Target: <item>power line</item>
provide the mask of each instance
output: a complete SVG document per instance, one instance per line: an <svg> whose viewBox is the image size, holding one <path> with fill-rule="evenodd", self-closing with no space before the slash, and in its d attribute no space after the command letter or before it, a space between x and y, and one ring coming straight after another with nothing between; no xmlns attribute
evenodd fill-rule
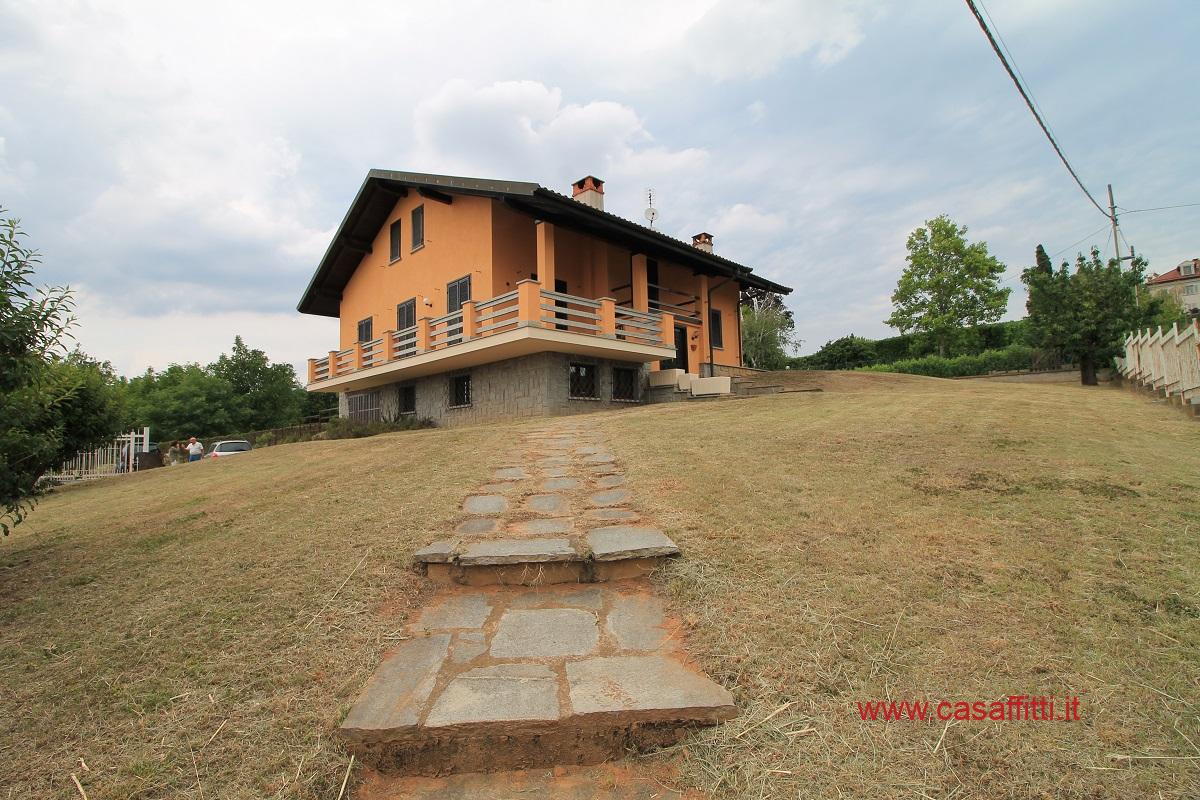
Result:
<svg viewBox="0 0 1200 800"><path fill-rule="evenodd" d="M1140 209L1127 209L1120 207L1123 213L1139 213L1173 209L1200 206L1200 203L1184 203L1186 204L1181 204L1150 208Z"/></svg>
<svg viewBox="0 0 1200 800"><path fill-rule="evenodd" d="M1113 218L1096 200L1084 185L1055 139L1032 100L1030 95L1018 77L985 21L974 0L965 0L1000 61L1024 100L1027 106L1060 159L1079 187L1095 207L1107 218Z"/></svg>
<svg viewBox="0 0 1200 800"><path fill-rule="evenodd" d="M1053 254L1050 258L1052 259L1086 241L1109 227L1108 222L1095 231L1086 235L1076 242L1068 246Z"/></svg>

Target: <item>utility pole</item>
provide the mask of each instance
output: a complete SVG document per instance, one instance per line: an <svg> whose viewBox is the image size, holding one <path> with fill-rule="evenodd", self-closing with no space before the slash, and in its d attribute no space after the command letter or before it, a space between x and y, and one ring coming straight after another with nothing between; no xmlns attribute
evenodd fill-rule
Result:
<svg viewBox="0 0 1200 800"><path fill-rule="evenodd" d="M1112 227L1112 232L1114 243L1114 256L1117 260L1119 265L1122 258L1120 254L1121 249L1118 232L1118 223L1112 185L1107 185L1109 204L1110 214L1109 214Z"/></svg>

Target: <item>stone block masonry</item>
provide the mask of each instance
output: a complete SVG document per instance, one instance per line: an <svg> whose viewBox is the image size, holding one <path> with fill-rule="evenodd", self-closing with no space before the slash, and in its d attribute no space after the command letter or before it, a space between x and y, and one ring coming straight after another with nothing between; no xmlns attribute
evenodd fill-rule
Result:
<svg viewBox="0 0 1200 800"><path fill-rule="evenodd" d="M349 396L378 393L378 411L385 420L400 416L400 387L415 387L416 416L432 420L437 426L446 427L534 417L567 415L628 406L638 402L613 399L613 369L633 369L638 371L638 398L645 397L648 369L645 364L615 361L551 352L544 352L482 365L463 370L436 374L361 392L339 394L339 414L349 416ZM572 364L586 364L595 368L595 398L572 397L570 391L570 368ZM452 380L460 375L470 378L470 403L463 405L453 405Z"/></svg>

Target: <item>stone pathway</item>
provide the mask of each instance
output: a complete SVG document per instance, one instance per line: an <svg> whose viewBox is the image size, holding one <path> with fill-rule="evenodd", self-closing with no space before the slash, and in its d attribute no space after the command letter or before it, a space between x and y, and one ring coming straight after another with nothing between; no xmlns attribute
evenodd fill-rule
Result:
<svg viewBox="0 0 1200 800"><path fill-rule="evenodd" d="M501 455L489 483L463 501L463 515L450 533L414 554L415 566L446 587L408 627L408 638L387 655L341 726L341 734L360 759L386 774L437 775L595 764L676 742L695 726L714 724L737 714L728 692L688 664L677 635L679 628L642 576L680 551L665 533L642 522L615 457L592 422L559 419L525 435L519 447ZM476 796L448 791L436 797Z"/></svg>

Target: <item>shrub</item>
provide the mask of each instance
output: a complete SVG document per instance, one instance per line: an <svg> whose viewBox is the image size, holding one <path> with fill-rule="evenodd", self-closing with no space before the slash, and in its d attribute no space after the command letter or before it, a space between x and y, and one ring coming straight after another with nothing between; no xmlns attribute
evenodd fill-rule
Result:
<svg viewBox="0 0 1200 800"><path fill-rule="evenodd" d="M258 448L271 446L282 442L278 438L275 433L268 431L258 436L254 442L254 446Z"/></svg>
<svg viewBox="0 0 1200 800"><path fill-rule="evenodd" d="M324 438L331 439L340 439L361 438L385 433L434 427L433 422L426 418L419 418L415 416L404 416L394 420L386 420L374 422L363 422L341 417L331 419L327 424Z"/></svg>
<svg viewBox="0 0 1200 800"><path fill-rule="evenodd" d="M862 368L867 371L904 373L946 378L984 375L993 372L1031 369L1034 353L1033 348L1022 344L1014 344L1002 349L987 350L977 355L964 355L948 358L933 355L920 358L899 360L889 364L879 364Z"/></svg>

